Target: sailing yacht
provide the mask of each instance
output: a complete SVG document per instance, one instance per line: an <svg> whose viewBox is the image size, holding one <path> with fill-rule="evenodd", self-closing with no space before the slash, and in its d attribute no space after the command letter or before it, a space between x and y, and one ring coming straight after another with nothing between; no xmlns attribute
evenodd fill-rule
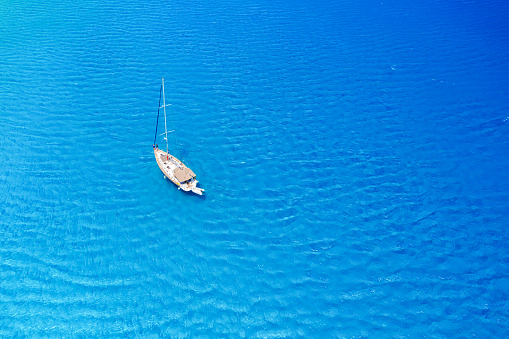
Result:
<svg viewBox="0 0 509 339"><path fill-rule="evenodd" d="M181 161L169 153L168 148L168 133L173 131L168 132L167 125L167 120L164 87L164 78L162 78L159 103L158 113L153 148L155 157L158 165L165 177L174 183L180 189L184 191L190 191L201 196L204 191L202 188L197 187L198 182L195 173ZM157 129L159 122L159 110L163 107L165 131L163 134L166 142L166 152L160 149L156 143L157 135ZM161 107L161 93L163 104Z"/></svg>

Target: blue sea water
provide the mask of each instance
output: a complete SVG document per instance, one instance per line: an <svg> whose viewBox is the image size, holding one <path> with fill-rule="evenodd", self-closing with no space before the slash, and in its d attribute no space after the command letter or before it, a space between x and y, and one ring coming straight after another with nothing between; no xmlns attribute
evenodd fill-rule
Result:
<svg viewBox="0 0 509 339"><path fill-rule="evenodd" d="M501 1L304 1L266 0L226 1L83 0L79 2L6 0L0 6L0 337L286 337L349 338L370 337L498 338L509 337L509 82L509 3ZM172 117L170 151L192 168L206 192L203 198L181 192L161 175L152 151L161 77L165 77L166 97Z"/></svg>

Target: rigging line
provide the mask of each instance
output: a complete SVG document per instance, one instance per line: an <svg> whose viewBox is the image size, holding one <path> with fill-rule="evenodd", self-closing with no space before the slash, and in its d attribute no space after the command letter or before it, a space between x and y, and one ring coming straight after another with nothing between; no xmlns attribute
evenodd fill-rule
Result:
<svg viewBox="0 0 509 339"><path fill-rule="evenodd" d="M173 115L173 111L170 111L171 126L173 127L173 131L172 131L174 135L175 149L175 155L180 157L180 152L178 152L177 147L177 141L176 134L175 132L176 128Z"/></svg>
<svg viewBox="0 0 509 339"><path fill-rule="evenodd" d="M161 84L160 91L160 95L158 107L158 111L156 125L154 141L154 147L156 144L157 132L159 116L160 108L161 96L162 90L162 86Z"/></svg>

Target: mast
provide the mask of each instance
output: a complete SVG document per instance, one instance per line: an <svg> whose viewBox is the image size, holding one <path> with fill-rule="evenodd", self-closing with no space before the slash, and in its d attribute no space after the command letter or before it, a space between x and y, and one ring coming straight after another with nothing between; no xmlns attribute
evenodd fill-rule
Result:
<svg viewBox="0 0 509 339"><path fill-rule="evenodd" d="M154 139L153 148L156 148L157 137L157 133L159 121L159 116L161 105L161 101L162 85L160 88L160 94L158 106L158 110L156 124Z"/></svg>
<svg viewBox="0 0 509 339"><path fill-rule="evenodd" d="M164 78L162 78L162 90L163 102L163 106L165 125L165 132L166 148L166 152L168 155L168 140L167 133L168 133L167 129L167 125L166 108L165 99L164 82Z"/></svg>

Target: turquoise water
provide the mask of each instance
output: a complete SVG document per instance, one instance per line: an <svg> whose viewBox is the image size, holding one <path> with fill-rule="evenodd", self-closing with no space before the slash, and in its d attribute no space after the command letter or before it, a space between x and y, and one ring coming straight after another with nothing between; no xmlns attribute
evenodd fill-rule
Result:
<svg viewBox="0 0 509 339"><path fill-rule="evenodd" d="M73 4L42 0L20 3L7 0L0 8L0 337L437 337L508 337L509 257L507 228L509 212L509 83L509 6L505 3L416 1L410 4L332 1L174 1L83 1ZM205 191L204 197L183 193L163 177L153 157L152 147L161 77L165 77L166 97L172 117L170 151L192 168Z"/></svg>

